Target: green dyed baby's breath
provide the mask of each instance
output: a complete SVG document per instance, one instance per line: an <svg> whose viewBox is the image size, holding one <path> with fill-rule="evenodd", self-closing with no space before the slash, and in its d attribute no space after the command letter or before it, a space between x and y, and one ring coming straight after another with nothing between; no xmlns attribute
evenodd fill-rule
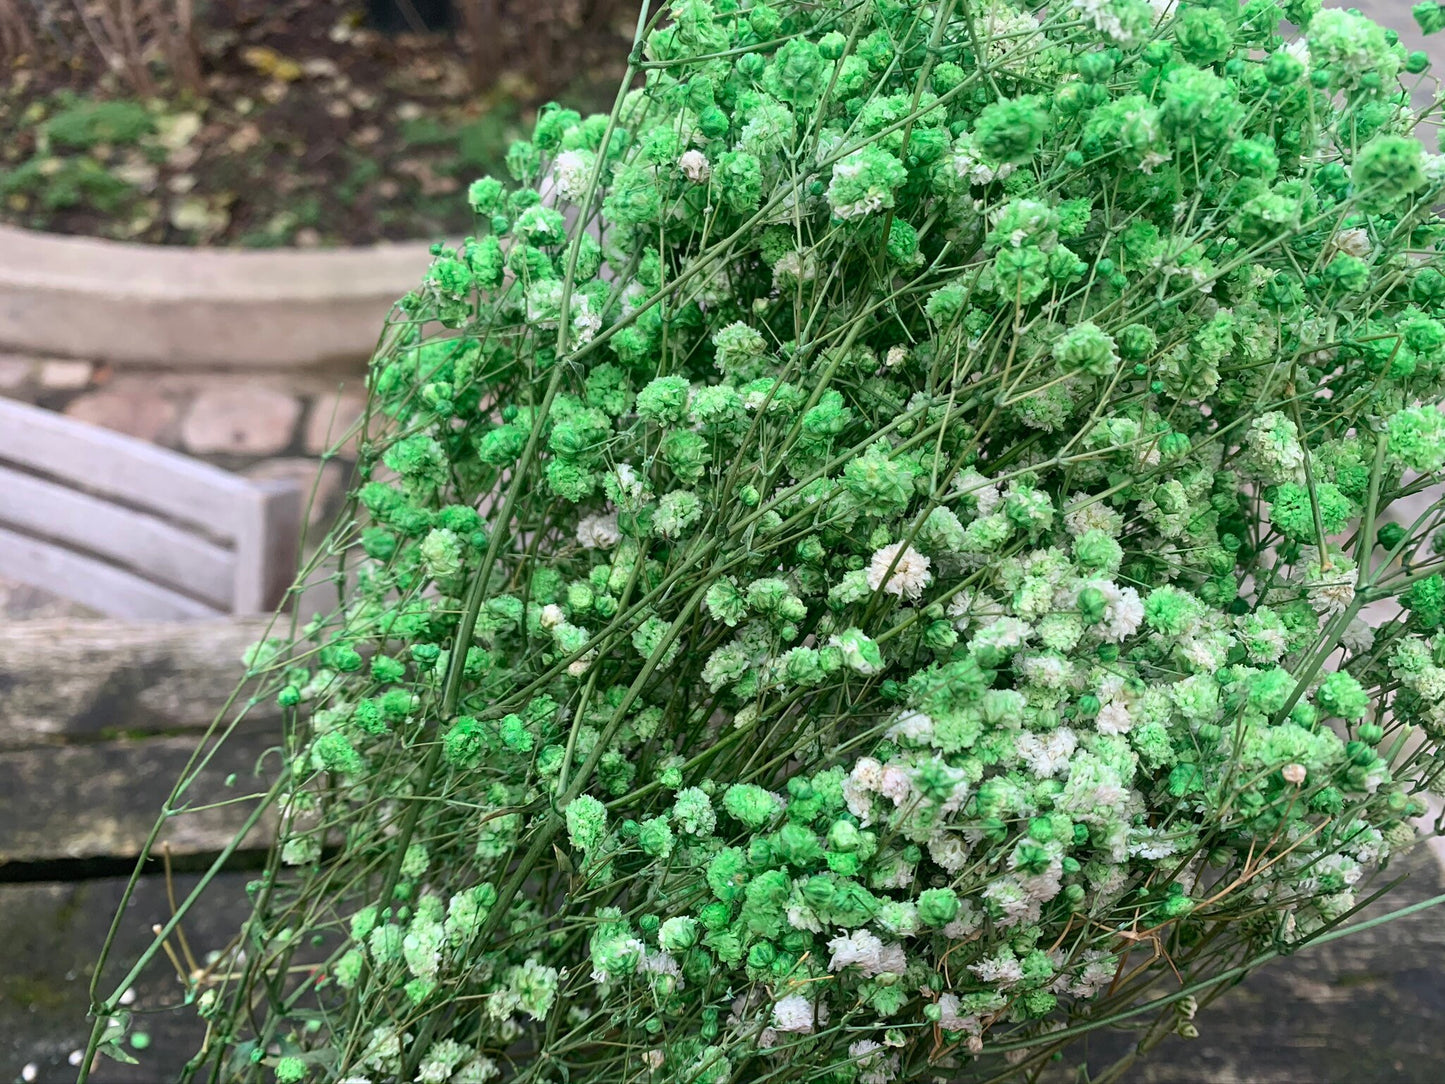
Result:
<svg viewBox="0 0 1445 1084"><path fill-rule="evenodd" d="M469 188L479 236L438 252L423 284L397 304L370 371L371 402L354 501L324 551L344 566L338 607L252 659L288 713L281 829L239 952L191 980L211 1033L187 1073L194 1080L675 1082L993 1080L1028 1071L1074 1036L1148 1012L1139 1050L1194 1026L1157 987L1178 972L1191 994L1332 932L1361 905L1361 879L1408 844L1445 760L1445 593L1437 544L1445 373L1444 160L1420 147L1399 75L1421 67L1367 18L1302 2L1207 5L1081 0L1042 5L683 1L641 16L631 71L610 117L548 108L508 157L513 183L484 177ZM96 1000L96 1044L115 1044L114 1002ZM1395 600L1401 616L1368 624L1365 606ZM1304 27L1300 44L1278 37L1281 14Z"/></svg>

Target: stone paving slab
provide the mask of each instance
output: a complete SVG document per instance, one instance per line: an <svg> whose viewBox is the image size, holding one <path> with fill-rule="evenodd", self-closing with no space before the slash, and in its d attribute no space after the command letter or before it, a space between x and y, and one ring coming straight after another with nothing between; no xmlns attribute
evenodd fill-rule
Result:
<svg viewBox="0 0 1445 1084"><path fill-rule="evenodd" d="M34 1066L36 1084L68 1084L76 1079L78 1060L71 1057L84 1047L91 1027L86 1018L89 985L95 963L127 881L121 877L78 882L0 885L0 930L7 931L7 947L0 973L0 1082L19 1081L26 1066ZM184 990L164 954L153 960L135 986L133 1030L149 1037L149 1047L130 1050L140 1063L133 1067L101 1058L91 1079L96 1084L157 1084L171 1080L200 1043L205 1031L193 1008L182 1005ZM219 876L207 893L208 906L197 908L183 923L189 945L198 957L225 948L249 910L243 886L251 874L227 873ZM172 915L163 876L143 877L120 926L111 969L99 994L106 996L153 939L151 926L168 920ZM195 875L175 878L178 900L199 881Z"/></svg>

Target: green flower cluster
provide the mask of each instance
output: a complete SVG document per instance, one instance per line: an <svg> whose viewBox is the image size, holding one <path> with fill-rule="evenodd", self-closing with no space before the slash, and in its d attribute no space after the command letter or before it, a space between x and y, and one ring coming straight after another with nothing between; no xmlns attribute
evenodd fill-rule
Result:
<svg viewBox="0 0 1445 1084"><path fill-rule="evenodd" d="M1445 161L1416 143L1406 80L1422 65L1369 19L1308 0L1180 3L1135 0L951 3L678 0L641 20L627 81L606 117L549 106L508 156L511 182L485 177L469 189L479 236L437 253L424 283L400 301L370 372L371 401L353 504L329 549L346 557L341 606L251 665L273 678L290 720L278 854L257 883L244 960L202 1002L213 1036L196 1061L234 1080L469 1081L983 1080L1051 1056L1054 1031L1129 1010L1168 965L1194 983L1314 934L1352 911L1360 878L1410 841L1445 740L1445 603L1432 475L1445 467L1445 221ZM1378 629L1361 618L1368 603L1404 602ZM1141 938L1165 950L1143 969L1125 963ZM314 957L325 980L287 984ZM1157 1037L1186 1020L1166 1006Z"/></svg>

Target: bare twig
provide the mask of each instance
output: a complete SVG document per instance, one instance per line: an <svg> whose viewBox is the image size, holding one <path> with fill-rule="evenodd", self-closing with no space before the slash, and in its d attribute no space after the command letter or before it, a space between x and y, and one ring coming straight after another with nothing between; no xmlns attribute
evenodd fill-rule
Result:
<svg viewBox="0 0 1445 1084"><path fill-rule="evenodd" d="M27 52L34 48L34 36L27 21L14 0L0 0L0 58L10 60Z"/></svg>

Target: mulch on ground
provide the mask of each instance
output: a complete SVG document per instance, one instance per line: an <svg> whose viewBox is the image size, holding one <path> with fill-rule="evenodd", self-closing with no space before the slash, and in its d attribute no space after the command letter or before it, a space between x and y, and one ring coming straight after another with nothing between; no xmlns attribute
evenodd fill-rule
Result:
<svg viewBox="0 0 1445 1084"><path fill-rule="evenodd" d="M538 86L518 50L516 66L502 65L478 91L457 37L449 33L383 33L368 27L362 5L344 0L217 0L202 7L197 33L203 94L188 89L153 63L156 96L142 99L125 75L108 69L71 4L50 4L34 51L0 74L0 220L29 228L151 243L255 247L333 245L454 235L472 225L463 191L476 176L499 171L508 141L527 134L537 103L557 94L591 109L610 102L628 47L622 31L606 26L565 38L566 62L556 65L552 85Z"/></svg>

